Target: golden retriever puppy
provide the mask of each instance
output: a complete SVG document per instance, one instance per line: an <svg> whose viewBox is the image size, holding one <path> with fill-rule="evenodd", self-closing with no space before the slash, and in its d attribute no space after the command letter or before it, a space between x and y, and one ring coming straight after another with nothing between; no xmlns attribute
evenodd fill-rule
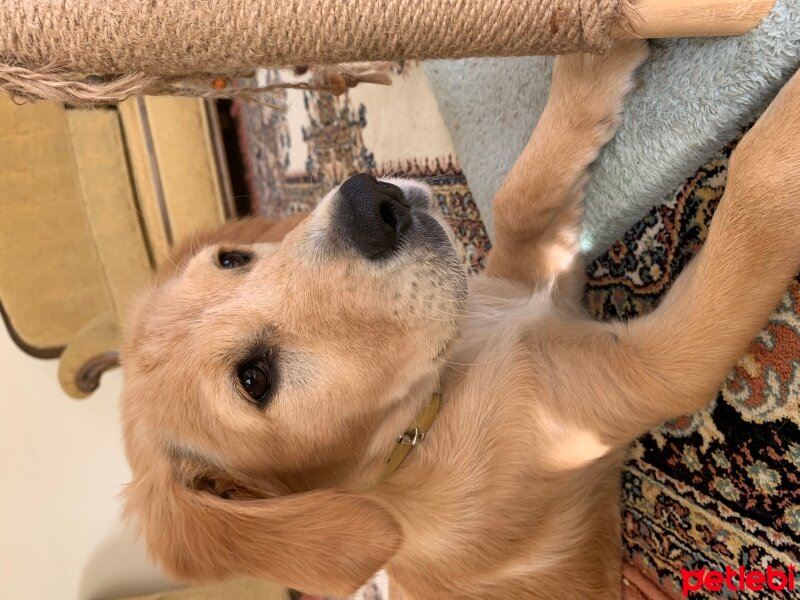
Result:
<svg viewBox="0 0 800 600"><path fill-rule="evenodd" d="M591 321L579 310L582 281L577 236L586 171L615 131L625 97L647 52L643 42L622 43L609 56L566 56L557 60L548 104L529 143L494 200L496 236L486 275L468 282L447 228L431 208L430 190L418 183L356 175L328 194L315 211L282 238L271 223L254 220L235 225L184 250L175 267L144 295L129 322L122 356L126 379L122 402L125 442L134 477L126 496L126 512L138 522L152 554L176 577L211 581L241 573L261 577L311 593L348 595L385 567L398 594L408 599L609 599L621 596L620 475L627 443L662 421L703 407L764 323L800 265L800 77L795 76L741 143L731 159L728 185L704 247L653 314L624 324Z"/></svg>

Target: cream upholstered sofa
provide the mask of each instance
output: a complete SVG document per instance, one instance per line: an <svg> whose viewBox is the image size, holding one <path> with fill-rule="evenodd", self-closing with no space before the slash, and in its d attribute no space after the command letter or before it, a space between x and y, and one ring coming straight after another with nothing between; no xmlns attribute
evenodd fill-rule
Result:
<svg viewBox="0 0 800 600"><path fill-rule="evenodd" d="M155 268L166 258L170 246L195 231L220 224L234 212L214 108L203 100L178 98L140 98L127 101L117 107L73 108L60 103L19 104L0 96L0 307L5 323L18 346L35 357L60 359L59 380L66 393L76 398L85 397L97 387L101 372L116 365L121 321L136 291L146 284Z"/></svg>

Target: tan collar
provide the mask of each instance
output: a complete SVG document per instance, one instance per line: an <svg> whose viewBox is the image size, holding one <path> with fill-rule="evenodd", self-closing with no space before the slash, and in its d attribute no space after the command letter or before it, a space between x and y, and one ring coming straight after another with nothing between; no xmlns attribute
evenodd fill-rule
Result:
<svg viewBox="0 0 800 600"><path fill-rule="evenodd" d="M441 396L438 392L432 394L430 401L421 407L415 416L408 430L398 437L395 445L388 457L386 458L380 480L383 481L393 474L416 445L425 438L427 432L438 415L441 403Z"/></svg>

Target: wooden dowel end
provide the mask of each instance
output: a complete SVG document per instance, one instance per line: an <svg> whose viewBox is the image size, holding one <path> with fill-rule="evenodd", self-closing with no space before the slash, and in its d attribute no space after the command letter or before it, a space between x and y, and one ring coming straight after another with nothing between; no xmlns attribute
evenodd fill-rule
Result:
<svg viewBox="0 0 800 600"><path fill-rule="evenodd" d="M615 38L665 38L731 36L743 34L755 28L772 9L776 0L640 0L632 3L626 26L616 28L613 33Z"/></svg>

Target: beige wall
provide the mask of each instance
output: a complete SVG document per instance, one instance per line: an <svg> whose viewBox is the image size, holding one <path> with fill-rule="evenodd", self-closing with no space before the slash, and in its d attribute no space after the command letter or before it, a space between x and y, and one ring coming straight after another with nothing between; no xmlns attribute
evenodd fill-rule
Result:
<svg viewBox="0 0 800 600"><path fill-rule="evenodd" d="M16 348L4 327L0 325L0 505L0 598L34 600L80 600L112 598L162 589L165 585L161 575L147 560L143 549L131 532L121 525L119 494L130 475L122 450L117 401L122 379L118 371L106 375L100 389L88 400L74 401L62 393L57 383L56 362L33 359Z"/></svg>

